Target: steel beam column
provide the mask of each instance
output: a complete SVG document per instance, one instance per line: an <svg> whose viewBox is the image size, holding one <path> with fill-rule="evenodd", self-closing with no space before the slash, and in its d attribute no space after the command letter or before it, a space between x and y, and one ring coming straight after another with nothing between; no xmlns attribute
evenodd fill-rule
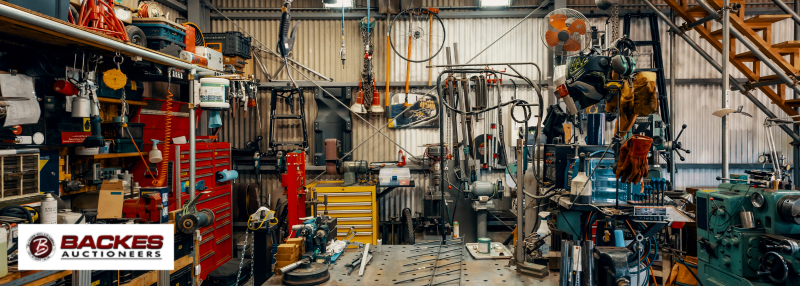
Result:
<svg viewBox="0 0 800 286"><path fill-rule="evenodd" d="M670 79L669 102L671 107L669 111L672 124L675 125L676 119L675 114L675 110L677 106L675 102L675 87L676 83L675 78L675 65L674 67L675 56L676 40L675 33L670 33L670 48L669 59ZM670 173L670 181L674 187L676 186L675 175L676 171L675 164L676 152L673 148L670 152L670 157L671 159L669 163L668 169ZM671 128L674 132L670 132L670 141L674 142L676 134L675 129ZM671 10L671 19L674 23L675 17L675 12Z"/></svg>
<svg viewBox="0 0 800 286"><path fill-rule="evenodd" d="M649 0L641 0L653 10L656 15L669 25L673 33L678 33L684 40L716 69L721 72L721 66L707 53L700 47L673 22L664 14L659 11ZM734 78L730 76L730 82L736 89L740 91L755 105L770 118L777 118L775 114L770 110L753 95L748 91ZM781 129L796 141L800 142L800 136L784 125L780 125Z"/></svg>
<svg viewBox="0 0 800 286"><path fill-rule="evenodd" d="M722 108L728 108L728 94L730 89L729 74L730 74L729 69L730 65L729 61L730 49L730 10L726 8L723 8L722 23L722 72L722 95L721 102ZM721 161L722 165L721 172L723 178L729 178L729 158L730 160L729 132L727 116L723 116L721 119ZM729 7L729 0L723 0L723 7Z"/></svg>

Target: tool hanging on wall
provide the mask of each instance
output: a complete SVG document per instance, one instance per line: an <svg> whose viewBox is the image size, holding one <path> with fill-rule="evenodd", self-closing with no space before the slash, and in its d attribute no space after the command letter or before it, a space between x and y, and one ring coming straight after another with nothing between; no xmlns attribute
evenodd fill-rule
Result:
<svg viewBox="0 0 800 286"><path fill-rule="evenodd" d="M344 70L345 66L346 55L345 44L345 39L344 30L345 32L344 25L344 2L340 2L342 3L342 10L341 39L342 43L341 44L341 48L339 54L339 56L342 62L342 67Z"/></svg>
<svg viewBox="0 0 800 286"><path fill-rule="evenodd" d="M172 104L172 97L173 95L170 90L171 82L171 76L174 68L170 68L167 72L167 93L164 105L166 110L165 117L164 139L163 156L170 159L169 153L171 152L170 145L172 138L171 139ZM169 173L169 160L162 160L159 164L159 171L156 179L151 182L155 186L165 186L166 180Z"/></svg>
<svg viewBox="0 0 800 286"><path fill-rule="evenodd" d="M363 66L361 76L360 89L363 89L362 103L364 104L364 108L368 110L373 116L383 112L383 108L374 108L370 102L370 108L366 108L367 101L366 96L373 95L375 91L373 66L372 59L373 61L374 46L371 42L371 35L370 31L376 26L376 19L365 17L360 20L360 29L365 51Z"/></svg>
<svg viewBox="0 0 800 286"><path fill-rule="evenodd" d="M92 88L86 90L90 95L90 118L89 123L91 127L91 135L85 138L82 145L86 148L101 147L105 145L104 137L102 136L100 124L103 120L100 116L100 104L96 94L93 90L93 83L89 84L87 79L87 87ZM103 56L94 55L90 61L95 61L95 71Z"/></svg>
<svg viewBox="0 0 800 286"><path fill-rule="evenodd" d="M114 0L100 0L98 1L84 1L81 8L79 25L91 30L111 36L126 42L130 42L124 24L116 16L114 10Z"/></svg>
<svg viewBox="0 0 800 286"><path fill-rule="evenodd" d="M112 61L116 64L116 69L110 69L103 73L103 81L106 86L114 90L122 89L120 100L121 102L120 116L112 118L116 122L127 122L127 115L129 110L129 106L126 100L125 91L125 86L127 83L127 76L121 72L121 65L124 59L118 51Z"/></svg>

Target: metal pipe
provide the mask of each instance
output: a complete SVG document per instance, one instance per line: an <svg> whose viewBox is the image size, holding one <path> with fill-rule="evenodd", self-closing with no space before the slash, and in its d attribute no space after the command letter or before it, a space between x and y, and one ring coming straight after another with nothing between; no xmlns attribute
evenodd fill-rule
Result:
<svg viewBox="0 0 800 286"><path fill-rule="evenodd" d="M477 237L480 238L485 238L487 234L487 228L488 210L478 210L477 215Z"/></svg>
<svg viewBox="0 0 800 286"><path fill-rule="evenodd" d="M523 155L522 149L525 144L522 139L517 139L516 149L517 167L517 194L516 198L517 202L517 242L514 256L519 264L524 262L524 237L525 237L523 216L525 211L523 206L524 198L523 191L524 193L524 177L523 173L525 161Z"/></svg>
<svg viewBox="0 0 800 286"><path fill-rule="evenodd" d="M174 195L176 199L176 209L182 209L182 203L181 196L182 194L180 184L181 186L181 181L180 176L181 172L180 155L180 145L176 144L174 153L177 159L173 165L174 173L174 178L173 176L174 182L173 184L174 188Z"/></svg>
<svg viewBox="0 0 800 286"><path fill-rule="evenodd" d="M190 187L188 191L190 200L195 199L195 189L194 187L196 179L196 135L195 100L194 87L196 70L191 68L189 78L189 107L190 105L189 114L189 181ZM180 154L175 154L174 158L173 158L176 164L180 164Z"/></svg>
<svg viewBox="0 0 800 286"><path fill-rule="evenodd" d="M705 23L716 19L717 17L713 15L710 15L695 21L691 23L688 23L684 26L687 31L692 29L697 26L699 26L705 24Z"/></svg>
<svg viewBox="0 0 800 286"><path fill-rule="evenodd" d="M721 102L722 108L728 108L728 94L730 87L729 77L730 34L730 10L723 8L722 23L722 56L723 60L722 65L722 93ZM722 177L729 178L729 164L730 154L728 121L726 116L721 117L721 149ZM723 0L723 7L729 7L729 0ZM703 0L698 0L696 1L700 2Z"/></svg>
<svg viewBox="0 0 800 286"><path fill-rule="evenodd" d="M748 49L762 62L771 70L782 80L796 92L800 94L800 85L792 85L794 81L787 76L784 71L780 68L773 62L769 59L755 46L737 30L734 29L729 32L736 38ZM708 4L703 0L695 0L701 6L710 14L714 15L718 15L716 11ZM723 49L725 44L725 41L723 41Z"/></svg>
<svg viewBox="0 0 800 286"><path fill-rule="evenodd" d="M676 121L675 112L676 103L675 102L675 88L676 84L675 75L675 65L674 67L675 56L676 40L675 33L670 33L670 50L669 57L670 79L669 104L672 108L669 110L671 122L674 126ZM668 169L670 173L670 181L674 187L676 186L675 175L676 170L675 165L676 151L671 148L670 153L670 160ZM671 136L670 141L675 142L675 136L674 128L670 128L672 131L670 135ZM671 19L673 23L675 20L675 12L671 9Z"/></svg>
<svg viewBox="0 0 800 286"><path fill-rule="evenodd" d="M800 16L798 16L798 12L794 11L786 5L783 1L779 0L773 0L774 3L784 11L788 14L789 14L796 24L800 25ZM797 0L795 0L794 5L795 9L798 9L798 4L799 4Z"/></svg>
<svg viewBox="0 0 800 286"><path fill-rule="evenodd" d="M198 69L211 72L212 70L202 68L174 58L155 53L130 45L114 40L64 24L15 9L5 5L0 5L0 16L6 17L20 22L42 28L67 36L81 39L99 44L104 48L118 51L123 54L131 56L140 56L146 59L162 63L171 66L186 69Z"/></svg>
<svg viewBox="0 0 800 286"><path fill-rule="evenodd" d="M670 26L674 33L678 33L684 40L689 45L695 50L715 68L721 72L721 68L714 58L709 55L700 47L687 35L681 31L679 27L664 14L655 8L649 0L641 0L645 3L652 9L657 16ZM736 89L740 91L769 118L776 118L777 116L747 90L734 78L730 76L730 82ZM790 129L782 124L781 129L796 141L800 142L800 137Z"/></svg>
<svg viewBox="0 0 800 286"><path fill-rule="evenodd" d="M796 146L793 146L793 161L795 166L800 163L800 145ZM800 11L800 0L795 0L794 5L795 13L793 14L793 18L797 24L798 20L800 17L795 17ZM794 25L794 40L796 41L800 40L800 25ZM794 168L793 173L793 177L795 182L800 182L800 171L796 168ZM800 125L794 124L793 127L793 131L796 133L800 133ZM796 92L794 94L794 99L800 99L800 93ZM795 108L795 111L800 112L800 108Z"/></svg>

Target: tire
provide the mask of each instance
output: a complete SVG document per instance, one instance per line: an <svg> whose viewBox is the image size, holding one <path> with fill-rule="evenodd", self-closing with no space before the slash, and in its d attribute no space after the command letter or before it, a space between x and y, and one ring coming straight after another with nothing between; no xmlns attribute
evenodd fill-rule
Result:
<svg viewBox="0 0 800 286"><path fill-rule="evenodd" d="M147 47L147 41L145 33L138 27L133 25L127 25L125 28L126 31L129 39L132 44L137 45L143 47Z"/></svg>
<svg viewBox="0 0 800 286"><path fill-rule="evenodd" d="M401 218L404 226L402 226L403 230L403 242L412 246L415 242L415 234L413 222L413 218L411 212L409 208L405 208L402 212L402 216Z"/></svg>
<svg viewBox="0 0 800 286"><path fill-rule="evenodd" d="M285 198L279 198L276 204L276 209L275 207L276 213L275 215L278 219L278 224L277 228L278 228L280 234L279 241L282 242L287 238L289 234L288 215L288 200Z"/></svg>

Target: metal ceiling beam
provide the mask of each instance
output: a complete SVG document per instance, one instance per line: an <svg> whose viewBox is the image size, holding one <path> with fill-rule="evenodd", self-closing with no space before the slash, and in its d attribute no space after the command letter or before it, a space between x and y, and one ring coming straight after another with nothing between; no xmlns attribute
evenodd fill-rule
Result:
<svg viewBox="0 0 800 286"><path fill-rule="evenodd" d="M172 9L176 10L181 13L186 13L187 11L187 6L184 4L176 0L154 0L157 2L163 5Z"/></svg>
<svg viewBox="0 0 800 286"><path fill-rule="evenodd" d="M478 19L501 18L523 18L532 10L469 10L467 11L442 11L437 15L442 19ZM280 20L281 12L277 11L251 10L243 9L240 11L229 11L223 13L232 20ZM292 12L292 20L342 20L342 12L332 9L328 11L323 10L311 12ZM781 13L782 10L775 8L767 8L755 7L746 9L746 15L763 15L768 14ZM606 17L610 16L606 13L599 13L600 9L596 9L577 7L570 7L583 13L587 18ZM359 20L366 17L366 11L361 11L344 12L344 20ZM620 9L619 13L621 16L625 14L647 12L646 9ZM542 18L551 10L543 9L533 15L534 18ZM220 20L225 19L220 13L211 13L211 20ZM377 14L371 13L370 16L380 20L386 19L386 14ZM668 13L669 9L658 9L660 13Z"/></svg>

